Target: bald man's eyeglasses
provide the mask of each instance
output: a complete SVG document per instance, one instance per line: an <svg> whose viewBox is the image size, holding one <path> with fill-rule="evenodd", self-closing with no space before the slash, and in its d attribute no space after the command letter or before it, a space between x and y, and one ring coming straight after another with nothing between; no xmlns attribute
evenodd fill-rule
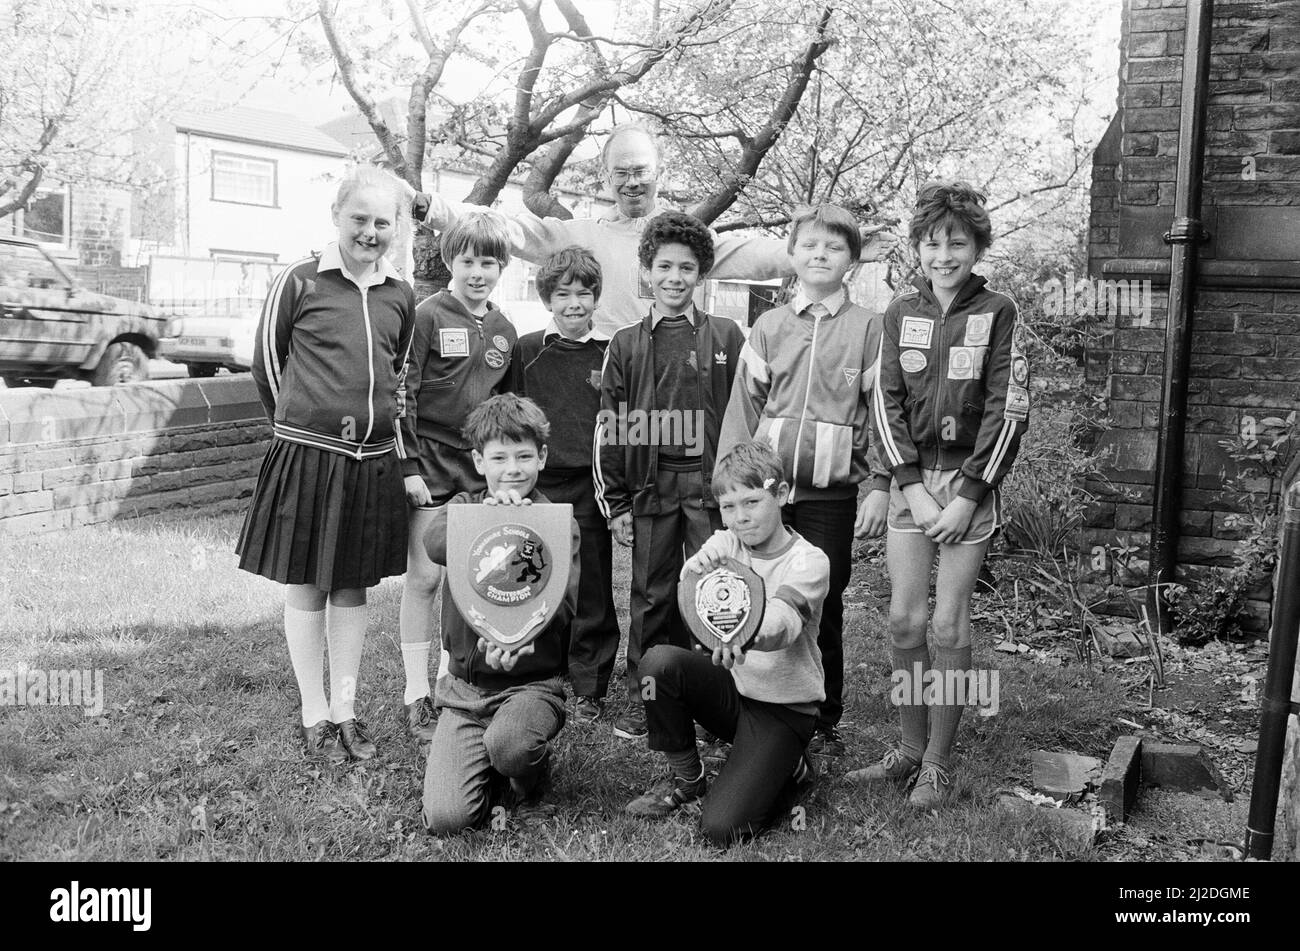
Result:
<svg viewBox="0 0 1300 951"><path fill-rule="evenodd" d="M633 168L616 168L610 171L611 181L615 184L620 185L628 183L644 183L653 180L657 174L657 169L645 167L637 167Z"/></svg>

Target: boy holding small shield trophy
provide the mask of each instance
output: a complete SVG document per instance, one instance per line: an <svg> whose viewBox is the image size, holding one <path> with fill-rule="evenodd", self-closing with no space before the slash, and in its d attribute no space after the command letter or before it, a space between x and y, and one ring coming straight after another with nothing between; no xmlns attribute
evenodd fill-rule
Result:
<svg viewBox="0 0 1300 951"><path fill-rule="evenodd" d="M645 704L650 749L666 753L671 773L627 806L629 814L660 819L705 796L706 779L695 741L695 721L733 747L704 804L701 821L705 833L720 848L753 835L779 817L801 788L816 776L805 752L825 690L821 656L817 643L822 605L829 587L828 556L782 523L782 510L791 489L783 477L781 460L767 443L749 442L736 446L716 467L713 483L726 529L715 533L682 568L678 599L684 620L709 653L668 645L653 646L642 660L641 673L650 683Z"/></svg>

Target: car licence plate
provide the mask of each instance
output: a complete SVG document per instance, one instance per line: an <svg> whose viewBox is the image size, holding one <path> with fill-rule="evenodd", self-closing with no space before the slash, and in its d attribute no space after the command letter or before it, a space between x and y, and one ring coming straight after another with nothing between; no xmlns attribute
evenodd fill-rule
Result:
<svg viewBox="0 0 1300 951"><path fill-rule="evenodd" d="M215 339L195 336L180 336L179 341L180 346L202 349L214 349L216 343Z"/></svg>

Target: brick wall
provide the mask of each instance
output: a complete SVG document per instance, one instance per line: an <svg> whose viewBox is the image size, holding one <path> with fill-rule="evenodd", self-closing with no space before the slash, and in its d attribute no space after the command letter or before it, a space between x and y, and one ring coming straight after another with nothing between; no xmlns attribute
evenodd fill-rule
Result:
<svg viewBox="0 0 1300 951"><path fill-rule="evenodd" d="M1224 479L1238 472L1218 442L1237 436L1250 421L1285 416L1300 405L1300 167L1300 0L1214 4L1202 218L1213 239L1202 247L1194 319L1180 557L1183 580L1196 581L1212 566L1228 566L1238 532L1226 523L1237 503L1223 491ZM1169 250L1160 237L1172 223L1185 13L1182 0L1126 0L1122 15L1119 112L1094 156L1089 262L1093 280L1151 281L1153 294L1149 314L1109 314L1099 319L1097 344L1088 353L1088 378L1104 387L1115 426L1100 442L1116 456L1111 485L1094 484L1102 499L1087 516L1089 546L1132 542L1140 547L1136 571L1110 561L1096 580L1131 586L1144 581L1162 374ZM1259 588L1250 607L1256 629L1267 629L1270 590Z"/></svg>
<svg viewBox="0 0 1300 951"><path fill-rule="evenodd" d="M121 266L123 253L129 229L131 197L128 191L100 186L82 186L75 189L72 196L70 230L72 246L76 249L79 264L89 266Z"/></svg>
<svg viewBox="0 0 1300 951"><path fill-rule="evenodd" d="M37 533L197 506L210 512L242 509L252 490L271 433L250 377L240 376L210 380L152 382L118 387L55 391L23 390L0 391L0 537Z"/></svg>

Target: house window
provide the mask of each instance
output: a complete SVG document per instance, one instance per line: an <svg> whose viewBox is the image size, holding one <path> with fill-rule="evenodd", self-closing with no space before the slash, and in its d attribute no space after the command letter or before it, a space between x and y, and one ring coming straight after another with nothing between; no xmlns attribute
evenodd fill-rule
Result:
<svg viewBox="0 0 1300 951"><path fill-rule="evenodd" d="M275 207L277 203L277 163L273 160L260 159L230 153L214 152L212 156L212 200Z"/></svg>
<svg viewBox="0 0 1300 951"><path fill-rule="evenodd" d="M68 246L69 242L70 204L67 192L49 192L41 191L30 201L27 209L17 211L11 218L11 233L29 238L40 242Z"/></svg>

